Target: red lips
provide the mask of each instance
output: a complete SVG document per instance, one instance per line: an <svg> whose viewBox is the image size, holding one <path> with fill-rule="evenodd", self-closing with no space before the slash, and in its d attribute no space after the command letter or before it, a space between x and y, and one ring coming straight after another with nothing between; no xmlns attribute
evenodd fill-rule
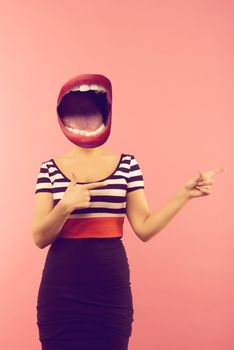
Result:
<svg viewBox="0 0 234 350"><path fill-rule="evenodd" d="M110 80L106 77L102 75L98 74L83 74L75 77L67 81L62 87L59 94L57 101L57 114L59 123L62 130L65 136L73 143L81 147L88 148L98 147L104 143L108 138L110 133L111 127L112 101L112 88ZM83 85L88 85L87 89L96 90L95 85L106 92L107 101L108 113L107 117L105 121L105 127L101 133L97 135L87 136L76 134L66 128L61 119L58 112L58 108L63 97L67 94L73 89L74 89L79 87ZM85 88L84 86L81 88Z"/></svg>

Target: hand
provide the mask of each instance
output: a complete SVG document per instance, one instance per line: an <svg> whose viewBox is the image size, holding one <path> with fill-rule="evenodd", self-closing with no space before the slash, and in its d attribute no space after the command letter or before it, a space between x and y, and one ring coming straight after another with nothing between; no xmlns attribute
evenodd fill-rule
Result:
<svg viewBox="0 0 234 350"><path fill-rule="evenodd" d="M71 212L76 209L85 208L90 207L91 204L90 199L90 194L89 190L99 187L105 186L108 184L107 181L100 182L96 182L85 184L76 184L77 180L76 176L73 172L72 174L72 178L61 200L66 207L70 209L68 210Z"/></svg>
<svg viewBox="0 0 234 350"><path fill-rule="evenodd" d="M198 197L208 195L211 193L211 185L215 184L214 183L214 180L212 178L219 173L220 173L226 170L228 168L221 167L223 168L216 168L206 172L199 170L199 175L191 178L184 184L183 188L188 196L189 199L196 197Z"/></svg>

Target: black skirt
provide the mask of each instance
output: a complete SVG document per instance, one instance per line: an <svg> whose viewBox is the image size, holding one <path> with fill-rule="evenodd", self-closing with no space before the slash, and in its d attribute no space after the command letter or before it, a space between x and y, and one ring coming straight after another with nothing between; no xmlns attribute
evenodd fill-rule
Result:
<svg viewBox="0 0 234 350"><path fill-rule="evenodd" d="M129 338L132 332L132 326L134 310L131 290L130 273L127 255L121 237L103 238L64 238L58 237L51 245L48 251L39 288L37 302L37 323L39 331L39 339L44 350L127 350Z"/></svg>

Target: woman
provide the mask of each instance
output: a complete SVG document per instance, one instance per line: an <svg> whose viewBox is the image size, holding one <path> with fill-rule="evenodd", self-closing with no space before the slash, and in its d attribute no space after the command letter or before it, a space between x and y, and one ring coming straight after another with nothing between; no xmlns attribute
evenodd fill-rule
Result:
<svg viewBox="0 0 234 350"><path fill-rule="evenodd" d="M61 88L57 103L58 121L65 136L77 146L56 160L52 158L42 162L36 183L35 210L33 222L33 240L40 249L50 245L43 270L37 301L37 323L39 330L39 337L43 350L127 350L131 332L134 312L128 261L122 240L124 219L126 214L136 236L145 243L163 228L182 207L192 198L209 194L213 182L212 177L225 169L221 168L202 173L186 182L166 204L156 212L151 214L145 197L143 176L139 165L134 155L125 153L115 154L101 147L110 135L112 98L111 82L101 74L84 74L71 79Z"/></svg>

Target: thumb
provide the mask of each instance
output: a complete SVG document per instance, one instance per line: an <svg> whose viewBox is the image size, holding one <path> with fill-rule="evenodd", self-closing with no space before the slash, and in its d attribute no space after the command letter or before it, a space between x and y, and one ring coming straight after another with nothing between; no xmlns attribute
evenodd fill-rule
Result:
<svg viewBox="0 0 234 350"><path fill-rule="evenodd" d="M199 173L195 179L195 181L197 181L198 183L198 181L203 179L203 171L201 170L199 170Z"/></svg>
<svg viewBox="0 0 234 350"><path fill-rule="evenodd" d="M69 186L72 185L70 186L76 185L77 179L76 175L72 172L72 178L71 178Z"/></svg>

